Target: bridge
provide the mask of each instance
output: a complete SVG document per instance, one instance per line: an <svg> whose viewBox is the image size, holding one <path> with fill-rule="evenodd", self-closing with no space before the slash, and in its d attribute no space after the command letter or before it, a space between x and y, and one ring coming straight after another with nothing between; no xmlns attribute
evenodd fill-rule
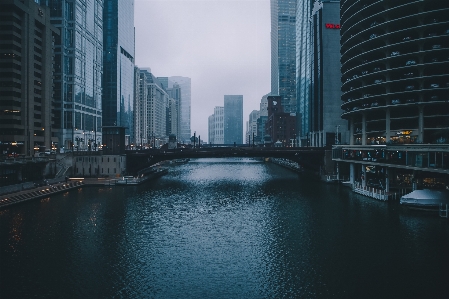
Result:
<svg viewBox="0 0 449 299"><path fill-rule="evenodd" d="M270 157L277 158L286 158L297 162L302 166L306 168L316 169L322 164L325 152L325 148L311 147L222 147L202 147L200 148L181 148L168 150L166 149L154 149L135 151L127 151L127 171L131 174L135 174L140 170L150 166L158 162L166 160L204 158L221 158L236 157L259 158L266 158Z"/></svg>

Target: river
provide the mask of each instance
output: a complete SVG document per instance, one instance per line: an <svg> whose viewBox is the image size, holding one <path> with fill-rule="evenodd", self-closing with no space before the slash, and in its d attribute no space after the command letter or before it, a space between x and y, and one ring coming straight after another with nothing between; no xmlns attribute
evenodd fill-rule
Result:
<svg viewBox="0 0 449 299"><path fill-rule="evenodd" d="M197 159L185 164L172 166L166 176L140 186L87 187L41 200L32 201L0 210L0 298L293 298L449 298L449 222L437 216L407 209L394 202L386 203L354 194L346 187L318 182L305 175L301 176L274 164L251 159L229 159Z"/></svg>

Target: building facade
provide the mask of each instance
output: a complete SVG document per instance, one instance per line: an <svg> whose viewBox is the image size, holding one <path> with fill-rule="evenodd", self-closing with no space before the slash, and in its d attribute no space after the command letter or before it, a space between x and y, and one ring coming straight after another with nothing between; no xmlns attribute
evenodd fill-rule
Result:
<svg viewBox="0 0 449 299"><path fill-rule="evenodd" d="M103 44L104 48L103 67L103 78L102 82L103 86L102 109L104 126L120 126L126 128L127 147L132 143L136 142L136 138L134 130L134 67L135 62L134 19L134 0L103 0Z"/></svg>
<svg viewBox="0 0 449 299"><path fill-rule="evenodd" d="M257 125L257 121L260 116L260 111L258 110L254 110L250 113L249 118L247 124L246 141L247 144L251 144L255 143L255 138L258 137Z"/></svg>
<svg viewBox="0 0 449 299"><path fill-rule="evenodd" d="M272 145L278 143L282 146L295 146L296 130L296 114L284 112L280 96L268 96L268 115L267 120L265 126L265 135L269 135Z"/></svg>
<svg viewBox="0 0 449 299"><path fill-rule="evenodd" d="M334 147L334 160L349 166L351 183L357 188L373 187L373 181L387 193L402 188L417 189L449 185L449 104L448 99L449 83L449 46L448 42L449 6L448 1L380 1L369 3L352 0L341 1L341 44L342 100L343 118L349 121L350 145Z"/></svg>
<svg viewBox="0 0 449 299"><path fill-rule="evenodd" d="M340 34L339 30L340 12L340 1L316 1L312 13L312 32L311 39L312 47L310 79L311 85L310 104L310 121L309 146L322 147L337 144L346 143L347 131L347 121L341 118L343 111L341 108L341 74L340 51L338 51L340 44Z"/></svg>
<svg viewBox="0 0 449 299"><path fill-rule="evenodd" d="M180 118L179 122L180 130L178 140L177 142L190 143L191 133L191 78L179 76L171 76L167 78L172 82L178 84L181 90L181 98L179 112L180 110Z"/></svg>
<svg viewBox="0 0 449 299"><path fill-rule="evenodd" d="M312 25L310 18L312 14L312 9L314 0L297 0L296 21L296 65L296 86L297 108L297 127L300 137L298 138L302 146L308 145L308 134L310 131L310 112L311 82L311 73L312 43L311 39Z"/></svg>
<svg viewBox="0 0 449 299"><path fill-rule="evenodd" d="M59 126L55 123L53 91L54 77L53 68L54 42L59 39L59 30L50 24L50 9L40 6L33 1L2 0L0 6L0 154L15 156L19 154L30 156L39 148L53 149L58 143Z"/></svg>
<svg viewBox="0 0 449 299"><path fill-rule="evenodd" d="M282 99L282 104L286 112L296 112L296 77L295 73L296 47L296 8L297 0L271 0L270 4L271 14L271 95L280 95Z"/></svg>
<svg viewBox="0 0 449 299"><path fill-rule="evenodd" d="M55 39L55 62L54 67L55 71L54 92L55 107L54 112L54 124L59 128L59 148L83 150L97 150L102 142L101 136L102 116L102 86L103 64L103 0L82 1L78 0L71 1L62 0L60 1L41 1L41 5L49 5L51 14L51 23L60 30L60 38Z"/></svg>
<svg viewBox="0 0 449 299"><path fill-rule="evenodd" d="M213 133L214 139L214 144L224 144L224 107L220 107L218 106L214 108L214 115L213 113L214 119L214 135Z"/></svg>
<svg viewBox="0 0 449 299"><path fill-rule="evenodd" d="M224 98L224 144L243 144L243 95L225 95Z"/></svg>

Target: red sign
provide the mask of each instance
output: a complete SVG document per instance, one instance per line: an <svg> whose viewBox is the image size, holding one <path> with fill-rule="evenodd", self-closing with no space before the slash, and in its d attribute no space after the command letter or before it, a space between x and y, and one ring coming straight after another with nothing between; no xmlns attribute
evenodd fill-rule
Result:
<svg viewBox="0 0 449 299"><path fill-rule="evenodd" d="M325 26L327 29L340 29L340 24L336 24L326 23Z"/></svg>

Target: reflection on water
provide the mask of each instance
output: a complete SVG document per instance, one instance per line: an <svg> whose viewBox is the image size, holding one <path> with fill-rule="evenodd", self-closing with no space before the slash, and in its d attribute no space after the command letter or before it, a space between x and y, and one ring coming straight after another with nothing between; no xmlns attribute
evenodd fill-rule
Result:
<svg viewBox="0 0 449 299"><path fill-rule="evenodd" d="M446 288L449 275L449 226L446 220L405 210L396 203L388 204L359 196L340 186L323 184L295 174L276 165L250 159L198 159L182 165L173 166L168 175L144 185L96 188L86 187L79 191L58 195L42 202L34 201L0 211L0 294L6 298L291 298L447 298Z"/></svg>

